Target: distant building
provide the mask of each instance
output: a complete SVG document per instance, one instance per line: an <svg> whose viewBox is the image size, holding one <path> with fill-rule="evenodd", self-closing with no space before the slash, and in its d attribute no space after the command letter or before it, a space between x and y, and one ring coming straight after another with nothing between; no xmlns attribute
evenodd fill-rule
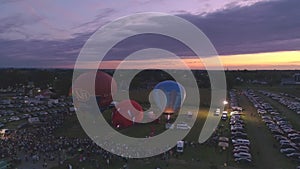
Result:
<svg viewBox="0 0 300 169"><path fill-rule="evenodd" d="M281 85L300 85L300 73L296 73L290 78L285 78L281 80Z"/></svg>
<svg viewBox="0 0 300 169"><path fill-rule="evenodd" d="M296 73L295 75L294 73L294 77L293 75L295 82L300 82L300 73Z"/></svg>

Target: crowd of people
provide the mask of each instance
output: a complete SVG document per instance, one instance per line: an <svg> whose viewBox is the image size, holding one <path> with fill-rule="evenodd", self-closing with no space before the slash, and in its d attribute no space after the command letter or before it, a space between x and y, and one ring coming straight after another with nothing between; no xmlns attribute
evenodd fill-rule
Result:
<svg viewBox="0 0 300 169"><path fill-rule="evenodd" d="M73 158L77 157L79 162L89 159L92 155L97 155L104 158L102 159L109 165L116 157L110 153L102 149L95 144L91 139L87 138L70 138L58 136L54 134L55 130L62 127L64 120L68 114L65 113L59 113L48 115L41 119L41 124L16 130L5 136L0 140L0 159L10 161L12 164L17 165L23 162L41 163L42 160L42 166L37 166L37 169L41 167L46 168L48 167L48 162L52 161L56 161L58 165L70 165L65 163L65 161L68 157Z"/></svg>
<svg viewBox="0 0 300 169"><path fill-rule="evenodd" d="M30 163L39 168L50 168L54 166L63 166L63 168L77 168L75 164L70 164L67 159L76 159L78 166L81 162L88 161L96 168L103 168L104 165L106 168L114 162L120 163L124 163L122 168L126 169L128 167L127 162L128 159L115 155L101 148L89 138L78 138L64 137L55 135L55 130L63 127L64 120L70 116L75 116L67 111L64 112L45 115L44 117L40 117L40 124L18 129L5 136L0 139L0 160L5 160L10 161L14 168L20 166L25 163ZM176 158L178 155L174 149L170 149L170 151L154 158L160 158L163 160L167 160L172 156ZM198 144L191 142L185 142L186 146L197 146ZM128 149L125 147L119 146L115 148Z"/></svg>

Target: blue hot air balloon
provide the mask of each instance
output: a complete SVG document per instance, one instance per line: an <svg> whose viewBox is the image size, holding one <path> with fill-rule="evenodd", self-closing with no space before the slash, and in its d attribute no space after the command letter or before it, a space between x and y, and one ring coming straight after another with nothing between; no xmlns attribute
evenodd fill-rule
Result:
<svg viewBox="0 0 300 169"><path fill-rule="evenodd" d="M179 111L184 101L186 96L186 92L183 86L179 83L171 80L167 80L159 83L154 87L153 96L154 101L158 108L166 114L170 115L174 113L175 112ZM168 120L170 117L171 116L168 116Z"/></svg>

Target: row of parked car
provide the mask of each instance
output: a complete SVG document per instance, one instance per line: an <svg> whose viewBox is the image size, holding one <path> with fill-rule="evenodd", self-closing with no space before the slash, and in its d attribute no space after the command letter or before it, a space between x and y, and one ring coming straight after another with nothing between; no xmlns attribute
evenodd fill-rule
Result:
<svg viewBox="0 0 300 169"><path fill-rule="evenodd" d="M261 97L255 94L256 93L252 90L248 90L244 92L248 98L257 108L257 113L261 116L262 120L266 125L269 129L273 135L273 136L278 142L280 146L280 152L289 158L298 161L300 160L300 132L294 129L292 125L290 123L286 118L282 117L282 115ZM276 112L272 114L271 115L272 112Z"/></svg>
<svg viewBox="0 0 300 169"><path fill-rule="evenodd" d="M243 110L242 107L239 106L238 101L236 95L236 93L237 91L233 89L233 91L232 89L229 93L230 97L230 106L233 111L241 111Z"/></svg>
<svg viewBox="0 0 300 169"><path fill-rule="evenodd" d="M47 110L50 108L48 105L37 105L31 106L28 104L27 106L23 106L20 108L10 108L8 107L4 108L0 108L0 117L11 116L15 116L20 114L29 113L40 111ZM12 104L10 104L14 106L12 107L17 107L14 104L18 104L16 103Z"/></svg>
<svg viewBox="0 0 300 169"><path fill-rule="evenodd" d="M289 94L282 92L281 91L280 95L291 98L297 101L300 101L300 97L299 97L295 95Z"/></svg>
<svg viewBox="0 0 300 169"><path fill-rule="evenodd" d="M247 135L244 122L242 118L242 114L240 113L241 112L236 110L230 113L230 122L231 138L233 146L233 152L234 160L239 163L251 163L252 161L252 156L250 150L250 142ZM238 107L239 107L237 97L234 91L230 91L230 98L231 106Z"/></svg>
<svg viewBox="0 0 300 169"><path fill-rule="evenodd" d="M14 110L4 109L0 109L0 117L9 116L13 116L17 114L18 113L20 113Z"/></svg>
<svg viewBox="0 0 300 169"><path fill-rule="evenodd" d="M44 115L60 113L68 111L67 107L68 108L73 106L71 101L61 101L61 102L49 104L37 104L34 106L30 106L30 103L26 106L22 106L22 108L18 109L15 108L11 109L10 108L0 109L0 128L4 128L6 124L12 122L30 118L35 117L40 117ZM19 104L17 103L12 103L15 104Z"/></svg>
<svg viewBox="0 0 300 169"><path fill-rule="evenodd" d="M277 101L289 109L293 111L298 114L300 114L300 99L297 97L293 96L283 93L278 94L266 91L261 90L260 92L265 95L271 98L272 99Z"/></svg>
<svg viewBox="0 0 300 169"><path fill-rule="evenodd" d="M56 106L58 107L50 108L47 110L41 111L37 111L29 113L21 114L23 113L17 113L17 114L13 116L3 117L1 121L2 121L3 125L4 124L11 122L18 121L25 119L27 119L33 117L37 117L50 114L53 114L65 112L68 110L64 107L60 107Z"/></svg>

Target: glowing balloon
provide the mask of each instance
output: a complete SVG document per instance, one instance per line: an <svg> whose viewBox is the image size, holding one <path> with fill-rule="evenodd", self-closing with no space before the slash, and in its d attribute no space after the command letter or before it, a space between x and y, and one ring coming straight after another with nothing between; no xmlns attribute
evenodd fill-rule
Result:
<svg viewBox="0 0 300 169"><path fill-rule="evenodd" d="M186 96L186 92L183 86L177 82L169 80L158 83L154 88L153 95L153 97L154 101L160 110L164 112L166 114L172 114L175 112L179 111L184 101Z"/></svg>

